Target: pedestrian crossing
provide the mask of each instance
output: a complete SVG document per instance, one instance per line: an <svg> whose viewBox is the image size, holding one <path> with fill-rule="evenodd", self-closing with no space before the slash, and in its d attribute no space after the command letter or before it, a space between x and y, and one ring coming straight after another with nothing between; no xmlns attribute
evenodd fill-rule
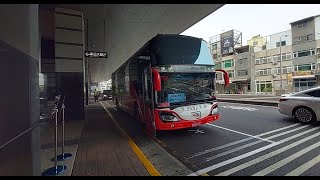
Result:
<svg viewBox="0 0 320 180"><path fill-rule="evenodd" d="M221 176L237 175L254 176L279 175L294 176L302 175L306 173L312 174L318 172L320 163L320 127L311 125L304 125L297 123L292 125L267 132L233 142L217 147L198 152L187 157L188 161L200 169L189 176L195 176L207 173L210 175ZM313 172L316 167L318 170Z"/></svg>

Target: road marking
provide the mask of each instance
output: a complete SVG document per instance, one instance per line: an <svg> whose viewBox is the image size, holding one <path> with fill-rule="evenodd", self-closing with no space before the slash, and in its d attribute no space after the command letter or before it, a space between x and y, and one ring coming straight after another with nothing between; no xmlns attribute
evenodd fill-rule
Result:
<svg viewBox="0 0 320 180"><path fill-rule="evenodd" d="M207 123L206 125L213 126L211 127L216 127L222 129L236 133L247 136L257 139L272 143L276 143L275 142L270 140L261 138L257 136L252 135L244 133L234 130L230 129L215 125Z"/></svg>
<svg viewBox="0 0 320 180"><path fill-rule="evenodd" d="M254 139L256 138L250 137L248 138L247 138L237 141L227 144L217 147L205 150L206 151L199 152L194 154L194 155L187 157L187 159L190 159L196 157L212 152L228 147L244 142ZM256 135L258 137L259 137L270 134L280 131L296 126L301 125L297 123L295 124L281 128L277 129L271 131Z"/></svg>
<svg viewBox="0 0 320 180"><path fill-rule="evenodd" d="M241 110L250 111L256 111L260 109L258 109L247 107L236 106L232 106L226 105L228 106L219 106L227 109Z"/></svg>
<svg viewBox="0 0 320 180"><path fill-rule="evenodd" d="M265 107L277 109L279 108L275 106L266 106L262 105L248 104L243 104L241 105L249 106L255 106L262 107L267 108ZM218 102L218 104L229 104L240 105L242 104L240 103L225 102Z"/></svg>
<svg viewBox="0 0 320 180"><path fill-rule="evenodd" d="M100 103L104 109L108 114L111 118L112 121L120 131L123 135L125 137L126 137L129 144L133 150L134 152L142 163L151 176L160 176L160 174L152 164L143 153L140 149L134 142L130 136L126 133L124 129L122 129L118 123L114 118L113 116L102 103L101 101Z"/></svg>
<svg viewBox="0 0 320 180"><path fill-rule="evenodd" d="M234 173L253 165L263 161L269 158L281 153L285 151L301 144L311 139L320 135L320 132L315 134L300 140L294 143L277 150L269 153L260 157L245 163L233 168L218 174L216 175L219 176L227 176ZM311 129L295 135L285 139L280 142L283 143L291 140L295 138L311 132L319 129L320 127L316 127Z"/></svg>
<svg viewBox="0 0 320 180"><path fill-rule="evenodd" d="M199 175L216 169L232 163L243 159L248 157L266 150L278 145L286 142L291 140L308 133L313 131L319 129L320 127L316 127L318 128L314 128L292 136L282 140L277 143L273 143L269 145L265 146L250 152L244 154L230 159L213 165L197 171L193 173L189 174L191 175L195 175L193 174Z"/></svg>
<svg viewBox="0 0 320 180"><path fill-rule="evenodd" d="M320 162L320 155L318 155L318 156L314 158L306 163L300 166L289 173L284 176L298 176L300 175L312 167Z"/></svg>
<svg viewBox="0 0 320 180"><path fill-rule="evenodd" d="M280 99L280 97L262 97L263 98L261 99L261 97L250 97L252 98L242 98L240 99L249 100L247 99L252 100L260 100L268 99L272 99L276 98Z"/></svg>
<svg viewBox="0 0 320 180"><path fill-rule="evenodd" d="M317 143L310 146L301 150L298 152L270 166L254 174L253 176L263 176L268 174L274 171L291 162L299 157L303 155L320 146L320 142L317 142ZM320 133L319 134L320 136Z"/></svg>
<svg viewBox="0 0 320 180"><path fill-rule="evenodd" d="M256 141L239 147L232 149L228 151L226 151L211 157L205 158L205 161L203 161L200 163L198 164L201 164L212 160L229 154L236 152L241 150L252 146L260 143L264 141L260 140L258 141ZM279 134L274 135L267 138L265 139L267 140L282 136L286 134L293 133L291 132L297 131L304 128L308 127L311 125L308 125L299 127L298 128L283 132Z"/></svg>
<svg viewBox="0 0 320 180"><path fill-rule="evenodd" d="M105 103L114 109L114 110L119 111L117 109L108 102Z"/></svg>

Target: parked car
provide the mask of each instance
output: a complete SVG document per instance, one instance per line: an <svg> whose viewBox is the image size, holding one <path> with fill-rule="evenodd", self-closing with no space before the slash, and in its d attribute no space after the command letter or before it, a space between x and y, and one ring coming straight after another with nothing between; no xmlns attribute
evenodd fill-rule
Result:
<svg viewBox="0 0 320 180"><path fill-rule="evenodd" d="M281 113L286 115L295 117L296 120L303 123L309 123L313 121L320 121L320 86L310 89L306 90L296 93L292 94L288 94L282 95L279 101L278 105L280 113Z"/></svg>
<svg viewBox="0 0 320 180"><path fill-rule="evenodd" d="M111 100L112 98L112 90L103 90L102 95L101 93L102 100Z"/></svg>

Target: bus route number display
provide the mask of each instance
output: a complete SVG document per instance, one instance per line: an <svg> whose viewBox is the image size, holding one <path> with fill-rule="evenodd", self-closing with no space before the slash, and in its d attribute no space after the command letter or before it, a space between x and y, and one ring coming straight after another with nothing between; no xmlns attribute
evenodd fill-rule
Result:
<svg viewBox="0 0 320 180"><path fill-rule="evenodd" d="M186 101L186 97L184 93L178 93L174 94L168 94L168 100L166 100L170 103L180 102L184 102Z"/></svg>

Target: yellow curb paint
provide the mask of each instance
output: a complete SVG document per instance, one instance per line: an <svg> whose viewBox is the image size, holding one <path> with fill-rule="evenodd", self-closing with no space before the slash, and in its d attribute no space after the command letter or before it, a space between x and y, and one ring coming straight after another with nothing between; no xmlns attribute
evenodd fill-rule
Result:
<svg viewBox="0 0 320 180"><path fill-rule="evenodd" d="M115 121L112 115L101 102L100 103L105 110L111 118L113 123L115 124L122 134L126 137L129 144L132 149L147 170L151 176L161 176L160 174L152 164L143 153L140 149L134 142L130 136L121 128L117 121Z"/></svg>

